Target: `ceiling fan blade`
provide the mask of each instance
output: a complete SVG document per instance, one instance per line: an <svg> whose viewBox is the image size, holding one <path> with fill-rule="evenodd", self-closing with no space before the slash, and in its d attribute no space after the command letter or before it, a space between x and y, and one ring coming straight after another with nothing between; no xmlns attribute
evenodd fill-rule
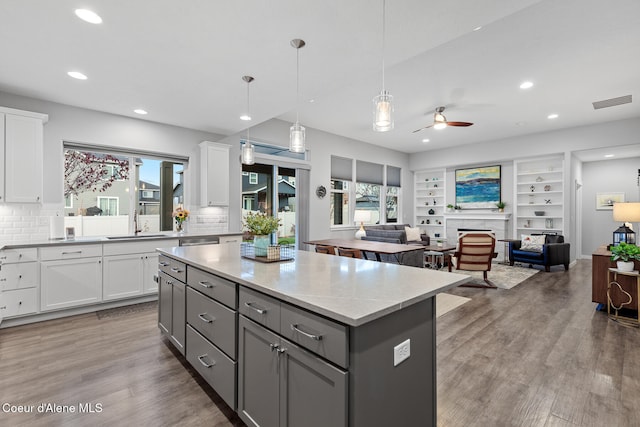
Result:
<svg viewBox="0 0 640 427"><path fill-rule="evenodd" d="M450 121L446 121L447 125L450 126L465 127L473 125L473 123L469 122Z"/></svg>
<svg viewBox="0 0 640 427"><path fill-rule="evenodd" d="M413 131L412 133L415 133L425 129L433 127L433 124L426 126Z"/></svg>

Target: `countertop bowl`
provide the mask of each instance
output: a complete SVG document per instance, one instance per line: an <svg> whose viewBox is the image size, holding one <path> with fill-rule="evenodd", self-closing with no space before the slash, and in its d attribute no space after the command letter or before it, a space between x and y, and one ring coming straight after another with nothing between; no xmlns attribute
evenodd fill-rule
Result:
<svg viewBox="0 0 640 427"><path fill-rule="evenodd" d="M545 212L546 211L534 211L534 214L537 216L544 216Z"/></svg>

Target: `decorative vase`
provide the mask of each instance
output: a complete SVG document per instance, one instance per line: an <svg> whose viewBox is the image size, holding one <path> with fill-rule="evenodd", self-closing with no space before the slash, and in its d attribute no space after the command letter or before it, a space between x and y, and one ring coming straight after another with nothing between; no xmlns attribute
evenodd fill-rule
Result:
<svg viewBox="0 0 640 427"><path fill-rule="evenodd" d="M632 261L617 261L617 269L622 272L630 272L634 270L634 262Z"/></svg>
<svg viewBox="0 0 640 427"><path fill-rule="evenodd" d="M255 256L267 256L268 248L270 244L270 235L254 235L254 244Z"/></svg>

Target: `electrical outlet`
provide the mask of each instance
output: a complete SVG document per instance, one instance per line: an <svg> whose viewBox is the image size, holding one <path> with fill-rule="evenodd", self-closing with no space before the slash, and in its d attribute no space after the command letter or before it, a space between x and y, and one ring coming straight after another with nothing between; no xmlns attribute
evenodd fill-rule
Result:
<svg viewBox="0 0 640 427"><path fill-rule="evenodd" d="M399 344L394 347L394 366L398 365L405 360L410 357L410 339L407 340Z"/></svg>

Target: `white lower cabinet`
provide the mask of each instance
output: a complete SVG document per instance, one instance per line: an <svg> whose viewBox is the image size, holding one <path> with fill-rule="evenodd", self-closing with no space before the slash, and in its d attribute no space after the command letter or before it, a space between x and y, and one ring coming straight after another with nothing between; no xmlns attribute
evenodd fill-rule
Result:
<svg viewBox="0 0 640 427"><path fill-rule="evenodd" d="M46 311L96 303L102 301L102 257L91 257L87 258L68 259L55 261L41 261L41 298L40 307L41 311Z"/></svg>
<svg viewBox="0 0 640 427"><path fill-rule="evenodd" d="M143 265L142 280L142 290L143 294L152 294L158 292L158 282L155 278L157 274L158 268L159 255L156 251L151 253L143 254L142 265Z"/></svg>
<svg viewBox="0 0 640 427"><path fill-rule="evenodd" d="M143 277L144 255L139 255L126 255L104 256L103 279L103 289L102 296L104 301L137 296L143 294Z"/></svg>
<svg viewBox="0 0 640 427"><path fill-rule="evenodd" d="M0 306L0 320L4 317L6 318L36 313L38 309L37 304L37 290L34 286L33 288L17 289L3 292L2 295L3 302Z"/></svg>

